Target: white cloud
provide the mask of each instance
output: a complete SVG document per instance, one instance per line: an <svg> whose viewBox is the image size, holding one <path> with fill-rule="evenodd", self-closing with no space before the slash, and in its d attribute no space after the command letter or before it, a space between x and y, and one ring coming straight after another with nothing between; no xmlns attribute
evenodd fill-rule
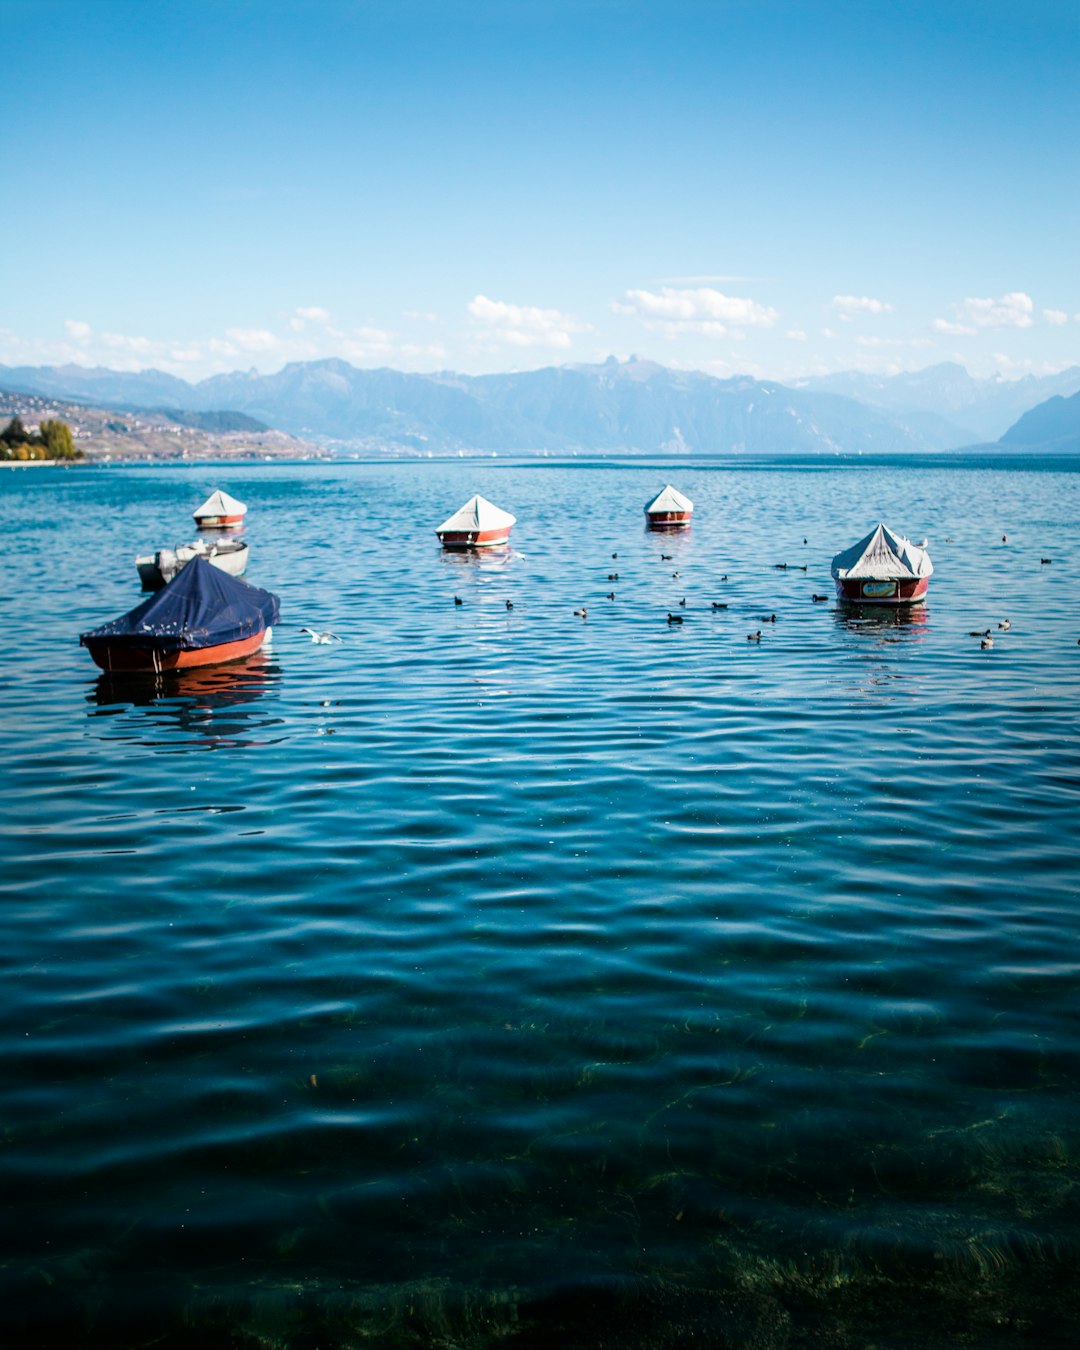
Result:
<svg viewBox="0 0 1080 1350"><path fill-rule="evenodd" d="M473 321L491 337L508 346L565 349L572 345L571 333L586 331L586 327L559 311L492 300L483 295L478 295L468 304L468 312Z"/></svg>
<svg viewBox="0 0 1080 1350"><path fill-rule="evenodd" d="M136 336L105 332L100 335L100 341L112 351L131 353L146 358L151 357L162 350L162 344L141 336Z"/></svg>
<svg viewBox="0 0 1080 1350"><path fill-rule="evenodd" d="M971 336L976 334L977 329L971 326L942 319L935 319L932 326L935 331L943 334L957 336Z"/></svg>
<svg viewBox="0 0 1080 1350"><path fill-rule="evenodd" d="M872 297L848 295L835 295L830 303L842 320L850 321L858 314L871 314L875 315L892 312L892 305Z"/></svg>
<svg viewBox="0 0 1080 1350"><path fill-rule="evenodd" d="M803 329L791 329L786 332L785 336L792 341L803 342L808 342L808 335Z"/></svg>
<svg viewBox="0 0 1080 1350"><path fill-rule="evenodd" d="M1054 309L1044 309L1043 316L1047 323L1056 326L1061 326L1067 324L1068 320L1068 316L1066 312Z"/></svg>
<svg viewBox="0 0 1080 1350"><path fill-rule="evenodd" d="M261 352L273 350L280 345L279 339L266 329L250 329L232 328L225 331L227 337L241 350L247 352Z"/></svg>
<svg viewBox="0 0 1080 1350"><path fill-rule="evenodd" d="M724 336L732 328L756 327L771 328L780 316L776 310L744 297L732 297L712 288L678 289L666 286L657 292L640 289L627 290L624 300L611 303L612 313L637 317L649 328L661 332L671 339L687 332L709 337Z"/></svg>
<svg viewBox="0 0 1080 1350"><path fill-rule="evenodd" d="M79 342L84 342L90 339L93 331L90 325L82 320L65 320L64 327L68 334L75 340Z"/></svg>
<svg viewBox="0 0 1080 1350"><path fill-rule="evenodd" d="M1010 292L996 299L988 298L969 298L950 306L957 320L950 327L947 320L936 320L934 326L940 332L969 335L978 329L1027 328L1033 325L1034 301L1024 292Z"/></svg>
<svg viewBox="0 0 1080 1350"><path fill-rule="evenodd" d="M310 323L326 326L330 324L331 316L328 310L319 306L302 306L296 308L288 321L291 328L298 332L303 330Z"/></svg>

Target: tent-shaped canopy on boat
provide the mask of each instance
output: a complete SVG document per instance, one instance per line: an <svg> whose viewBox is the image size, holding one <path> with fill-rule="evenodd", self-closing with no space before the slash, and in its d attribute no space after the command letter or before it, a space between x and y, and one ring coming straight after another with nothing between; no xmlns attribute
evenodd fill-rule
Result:
<svg viewBox="0 0 1080 1350"><path fill-rule="evenodd" d="M497 507L480 495L474 495L435 531L440 536L444 533L479 533L496 530L509 529L516 521L516 517Z"/></svg>
<svg viewBox="0 0 1080 1350"><path fill-rule="evenodd" d="M247 509L246 505L222 490L217 489L207 499L194 513L196 521L208 518L232 518L243 516Z"/></svg>
<svg viewBox="0 0 1080 1350"><path fill-rule="evenodd" d="M653 514L677 512L691 513L693 509L693 504L691 500L668 483L644 508L646 514Z"/></svg>
<svg viewBox="0 0 1080 1350"><path fill-rule="evenodd" d="M849 579L902 580L931 576L933 565L924 547L915 545L905 538L897 535L881 522L874 530L859 542L835 556L832 561L832 576L838 580Z"/></svg>
<svg viewBox="0 0 1080 1350"><path fill-rule="evenodd" d="M228 575L197 556L180 571L168 585L128 613L80 636L81 645L90 646L90 640L105 641L114 646L145 646L149 640L159 652L190 651L240 641L278 623L279 607L277 596Z"/></svg>

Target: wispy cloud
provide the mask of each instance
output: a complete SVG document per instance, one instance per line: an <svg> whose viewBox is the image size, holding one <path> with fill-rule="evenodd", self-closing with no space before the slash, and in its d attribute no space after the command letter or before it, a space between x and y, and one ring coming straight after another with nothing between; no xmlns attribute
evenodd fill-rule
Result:
<svg viewBox="0 0 1080 1350"><path fill-rule="evenodd" d="M291 328L295 331L302 331L310 324L325 326L329 325L331 318L330 312L322 306L302 306L296 308L288 321Z"/></svg>
<svg viewBox="0 0 1080 1350"><path fill-rule="evenodd" d="M1046 322L1053 326L1062 326L1068 323L1068 314L1064 311L1053 309L1043 309L1043 316Z"/></svg>
<svg viewBox="0 0 1080 1350"><path fill-rule="evenodd" d="M72 339L78 342L87 342L91 338L93 331L91 325L84 321L67 319L64 324L65 330Z"/></svg>
<svg viewBox="0 0 1080 1350"><path fill-rule="evenodd" d="M281 345L281 340L267 329L231 328L226 330L226 335L240 351L254 353L273 351Z"/></svg>
<svg viewBox="0 0 1080 1350"><path fill-rule="evenodd" d="M878 315L892 312L893 306L878 299L866 296L844 295L835 295L831 301L831 305L841 319L850 322L858 315Z"/></svg>
<svg viewBox="0 0 1080 1350"><path fill-rule="evenodd" d="M664 287L658 292L641 289L627 290L624 299L611 304L612 312L637 318L649 328L671 338L687 333L716 338L748 327L771 328L779 318L778 311L745 297L732 297L710 287L687 289Z"/></svg>
<svg viewBox="0 0 1080 1350"><path fill-rule="evenodd" d="M953 335L972 335L980 330L1010 328L1030 328L1034 322L1034 303L1030 296L1023 292L1010 292L998 298L968 298L950 306L955 318L951 320L935 319L933 326L936 331Z"/></svg>
<svg viewBox="0 0 1080 1350"><path fill-rule="evenodd" d="M515 304L491 299L479 293L468 305L468 313L474 324L490 339L507 346L565 349L572 345L572 333L586 331L586 326L557 310Z"/></svg>

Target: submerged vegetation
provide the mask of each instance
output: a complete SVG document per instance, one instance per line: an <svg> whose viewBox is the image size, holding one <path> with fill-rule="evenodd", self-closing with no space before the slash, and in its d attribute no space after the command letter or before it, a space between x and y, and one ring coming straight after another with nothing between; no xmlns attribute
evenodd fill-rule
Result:
<svg viewBox="0 0 1080 1350"><path fill-rule="evenodd" d="M58 419L50 419L42 422L37 432L28 430L17 415L0 434L0 460L78 460L83 458L83 452L75 447L70 425Z"/></svg>

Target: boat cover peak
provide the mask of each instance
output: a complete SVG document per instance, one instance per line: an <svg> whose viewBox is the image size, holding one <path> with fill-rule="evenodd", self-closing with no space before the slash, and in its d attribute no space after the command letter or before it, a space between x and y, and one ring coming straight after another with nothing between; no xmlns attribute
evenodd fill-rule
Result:
<svg viewBox="0 0 1080 1350"><path fill-rule="evenodd" d="M216 489L194 513L196 519L204 517L225 517L246 514L246 505L222 490Z"/></svg>
<svg viewBox="0 0 1080 1350"><path fill-rule="evenodd" d="M647 514L671 512L691 512L694 508L691 500L668 483L644 508Z"/></svg>
<svg viewBox="0 0 1080 1350"><path fill-rule="evenodd" d="M480 495L474 495L437 529L435 533L452 532L474 532L491 530L512 526L516 521L516 517L496 506Z"/></svg>
<svg viewBox="0 0 1080 1350"><path fill-rule="evenodd" d="M862 578L885 580L898 580L931 576L933 565L924 547L915 545L903 536L898 536L881 522L877 527L856 544L836 555L832 561L832 574L835 579Z"/></svg>

